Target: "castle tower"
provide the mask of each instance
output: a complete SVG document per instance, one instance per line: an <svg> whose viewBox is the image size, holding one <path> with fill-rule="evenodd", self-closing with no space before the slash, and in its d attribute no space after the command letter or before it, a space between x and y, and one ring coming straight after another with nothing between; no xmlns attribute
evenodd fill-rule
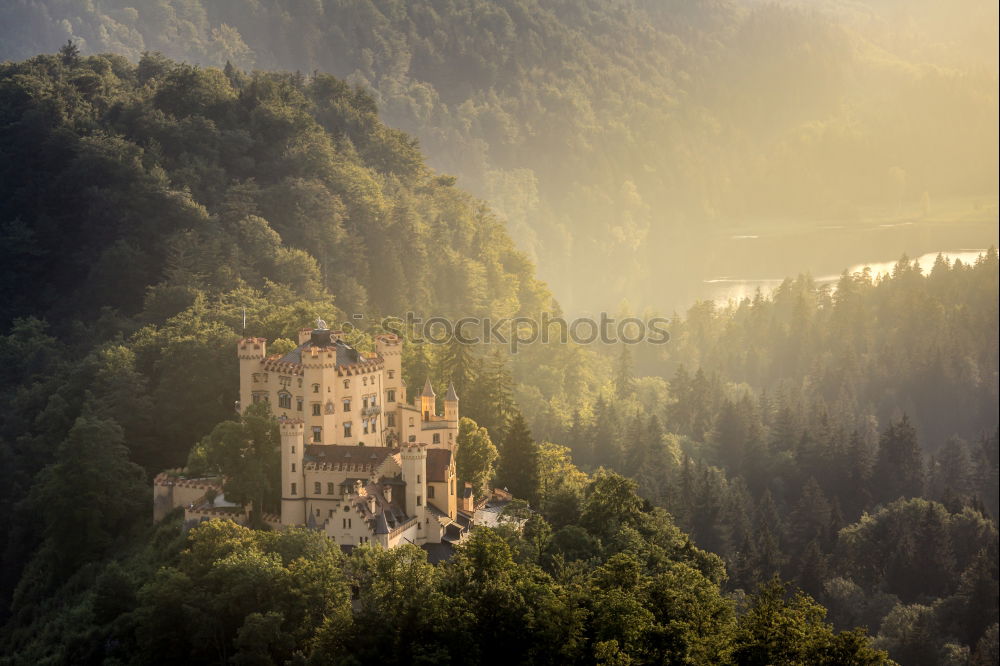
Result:
<svg viewBox="0 0 1000 666"><path fill-rule="evenodd" d="M446 421L452 421L457 422L459 419L459 398L452 382L451 384L450 382L447 393L444 399L444 417Z"/></svg>
<svg viewBox="0 0 1000 666"><path fill-rule="evenodd" d="M299 419L281 420L280 426L281 446L281 521L283 526L301 525L305 523L305 482L303 466L304 460L304 422Z"/></svg>
<svg viewBox="0 0 1000 666"><path fill-rule="evenodd" d="M435 415L436 407L435 401L436 395L428 377L422 392L420 401L421 405L421 417L423 421L429 421L431 417Z"/></svg>
<svg viewBox="0 0 1000 666"><path fill-rule="evenodd" d="M400 452L402 471L402 478L405 484L405 509L407 514L414 517L423 518L425 509L426 497L426 483L427 449L425 444L416 443L414 444L403 444Z"/></svg>
<svg viewBox="0 0 1000 666"><path fill-rule="evenodd" d="M245 412L252 402L253 392L253 375L260 369L261 363L266 357L266 338L246 338L239 341L238 346L238 353L240 372L240 380L239 407L241 413Z"/></svg>

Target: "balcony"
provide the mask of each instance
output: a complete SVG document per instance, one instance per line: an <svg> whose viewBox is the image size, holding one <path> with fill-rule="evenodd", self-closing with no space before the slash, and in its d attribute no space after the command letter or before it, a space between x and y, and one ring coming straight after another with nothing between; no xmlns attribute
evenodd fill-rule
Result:
<svg viewBox="0 0 1000 666"><path fill-rule="evenodd" d="M381 406L377 404L373 404L362 408L362 416L367 417L376 415L381 413Z"/></svg>

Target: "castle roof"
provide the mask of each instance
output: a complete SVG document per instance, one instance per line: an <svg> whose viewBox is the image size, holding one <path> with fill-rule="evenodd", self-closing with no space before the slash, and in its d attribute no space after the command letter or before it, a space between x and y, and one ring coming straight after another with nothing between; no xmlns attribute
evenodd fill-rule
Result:
<svg viewBox="0 0 1000 666"><path fill-rule="evenodd" d="M389 456L397 451L388 447L378 447L339 445L308 444L305 448L304 462L324 466L336 467L350 464L355 471L373 471Z"/></svg>
<svg viewBox="0 0 1000 666"><path fill-rule="evenodd" d="M314 340L310 339L278 359L276 359L276 363L288 363L298 365L302 365L302 357L303 351L309 348L330 349L332 348L336 350L336 366L345 366L357 364L363 360L359 352L346 343L338 339L331 344L321 345Z"/></svg>
<svg viewBox="0 0 1000 666"><path fill-rule="evenodd" d="M449 383L448 391L445 397L445 402L458 402L459 398L456 391L453 383Z"/></svg>
<svg viewBox="0 0 1000 666"><path fill-rule="evenodd" d="M428 482L448 482L448 471L451 464L452 454L450 450L446 449L428 449L426 470Z"/></svg>
<svg viewBox="0 0 1000 666"><path fill-rule="evenodd" d="M434 398L436 395L430 381L427 377L422 393L422 397L427 397Z"/></svg>

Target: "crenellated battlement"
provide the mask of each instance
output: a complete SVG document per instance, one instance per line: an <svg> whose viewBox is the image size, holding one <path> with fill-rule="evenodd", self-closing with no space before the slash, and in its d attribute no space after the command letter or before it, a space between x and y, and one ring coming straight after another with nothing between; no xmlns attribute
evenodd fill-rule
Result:
<svg viewBox="0 0 1000 666"><path fill-rule="evenodd" d="M296 419L281 419L279 425L282 437L283 436L295 434L300 435L304 432L305 424L302 419L294 418Z"/></svg>
<svg viewBox="0 0 1000 666"><path fill-rule="evenodd" d="M241 339L238 344L238 357L242 360L263 360L267 357L266 350L267 338L261 338L253 337Z"/></svg>

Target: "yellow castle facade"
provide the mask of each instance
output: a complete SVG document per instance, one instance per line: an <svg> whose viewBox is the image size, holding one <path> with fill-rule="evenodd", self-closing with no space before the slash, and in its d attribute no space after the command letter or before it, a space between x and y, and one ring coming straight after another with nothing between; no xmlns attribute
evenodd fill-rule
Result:
<svg viewBox="0 0 1000 666"><path fill-rule="evenodd" d="M403 543L424 544L457 543L469 532L475 512L469 488L458 489L455 462L459 424L459 399L451 385L443 401L444 414L437 413L437 399L429 380L411 405L402 375L401 341L393 334L375 336L375 353L359 352L319 321L316 328L301 330L296 349L284 354L269 355L264 338L244 338L237 345L240 374L239 408L242 412L253 403L267 402L280 424L281 468L280 515L266 518L273 527L306 526L320 530L341 545L379 544L387 549ZM154 485L154 499L160 516L181 497L170 478L161 474ZM197 518L197 501L184 508Z"/></svg>

